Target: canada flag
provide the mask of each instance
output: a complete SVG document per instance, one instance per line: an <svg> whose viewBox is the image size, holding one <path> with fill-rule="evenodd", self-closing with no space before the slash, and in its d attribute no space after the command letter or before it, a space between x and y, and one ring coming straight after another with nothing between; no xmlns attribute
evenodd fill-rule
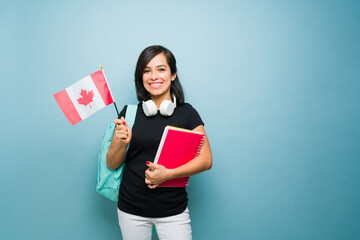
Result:
<svg viewBox="0 0 360 240"><path fill-rule="evenodd" d="M83 120L102 108L114 102L113 98L104 73L102 69L84 78L67 88L55 94L54 93L54 98L69 121L73 125Z"/></svg>

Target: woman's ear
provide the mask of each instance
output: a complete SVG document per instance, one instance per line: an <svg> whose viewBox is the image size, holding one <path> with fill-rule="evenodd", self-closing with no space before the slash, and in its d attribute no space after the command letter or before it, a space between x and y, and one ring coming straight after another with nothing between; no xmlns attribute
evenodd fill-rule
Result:
<svg viewBox="0 0 360 240"><path fill-rule="evenodd" d="M174 81L177 75L177 73L173 73L175 74L171 75L171 81Z"/></svg>

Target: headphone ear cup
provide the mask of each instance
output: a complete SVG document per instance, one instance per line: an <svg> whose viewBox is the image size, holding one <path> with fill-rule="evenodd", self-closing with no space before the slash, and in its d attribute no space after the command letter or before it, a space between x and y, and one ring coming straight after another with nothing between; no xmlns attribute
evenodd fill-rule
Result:
<svg viewBox="0 0 360 240"><path fill-rule="evenodd" d="M168 100L165 100L161 103L160 107L160 111L161 115L166 116L171 116L173 113L176 106L176 104Z"/></svg>
<svg viewBox="0 0 360 240"><path fill-rule="evenodd" d="M143 102L142 106L144 113L147 117L155 116L157 113L157 109L156 104L151 100L147 100L149 101Z"/></svg>

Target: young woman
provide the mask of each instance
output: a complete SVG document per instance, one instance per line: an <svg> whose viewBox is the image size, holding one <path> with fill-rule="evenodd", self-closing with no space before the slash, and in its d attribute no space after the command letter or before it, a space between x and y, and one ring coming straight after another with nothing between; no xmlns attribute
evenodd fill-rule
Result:
<svg viewBox="0 0 360 240"><path fill-rule="evenodd" d="M171 187L158 187L160 183L170 179L194 175L210 169L212 165L212 158L209 143L204 130L204 124L197 111L189 104L184 102L184 94L178 77L175 58L169 50L161 46L150 46L141 53L138 60L135 73L135 81L137 97L139 102L134 125L132 129L126 124L124 116L126 111L126 105L115 121L116 126L111 145L107 154L107 164L109 168L114 170L118 168L126 161L126 166L120 188L118 203L118 217L123 239L128 240L138 240L151 239L152 227L154 223L160 239L179 239L183 240L192 239L189 212L187 206L188 199L185 188ZM205 140L198 156L188 163L175 169L167 169L163 166L153 163L164 128L168 125L179 127L197 131L205 134ZM148 111L152 104L155 110L153 114ZM130 143L130 146L126 155L127 148Z"/></svg>

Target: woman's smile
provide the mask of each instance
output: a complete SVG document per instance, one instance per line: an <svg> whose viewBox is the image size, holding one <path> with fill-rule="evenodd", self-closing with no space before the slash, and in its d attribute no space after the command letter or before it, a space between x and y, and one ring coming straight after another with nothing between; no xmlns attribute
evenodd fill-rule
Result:
<svg viewBox="0 0 360 240"><path fill-rule="evenodd" d="M156 89L160 88L163 84L162 82L155 82L153 83L149 83L150 87Z"/></svg>

